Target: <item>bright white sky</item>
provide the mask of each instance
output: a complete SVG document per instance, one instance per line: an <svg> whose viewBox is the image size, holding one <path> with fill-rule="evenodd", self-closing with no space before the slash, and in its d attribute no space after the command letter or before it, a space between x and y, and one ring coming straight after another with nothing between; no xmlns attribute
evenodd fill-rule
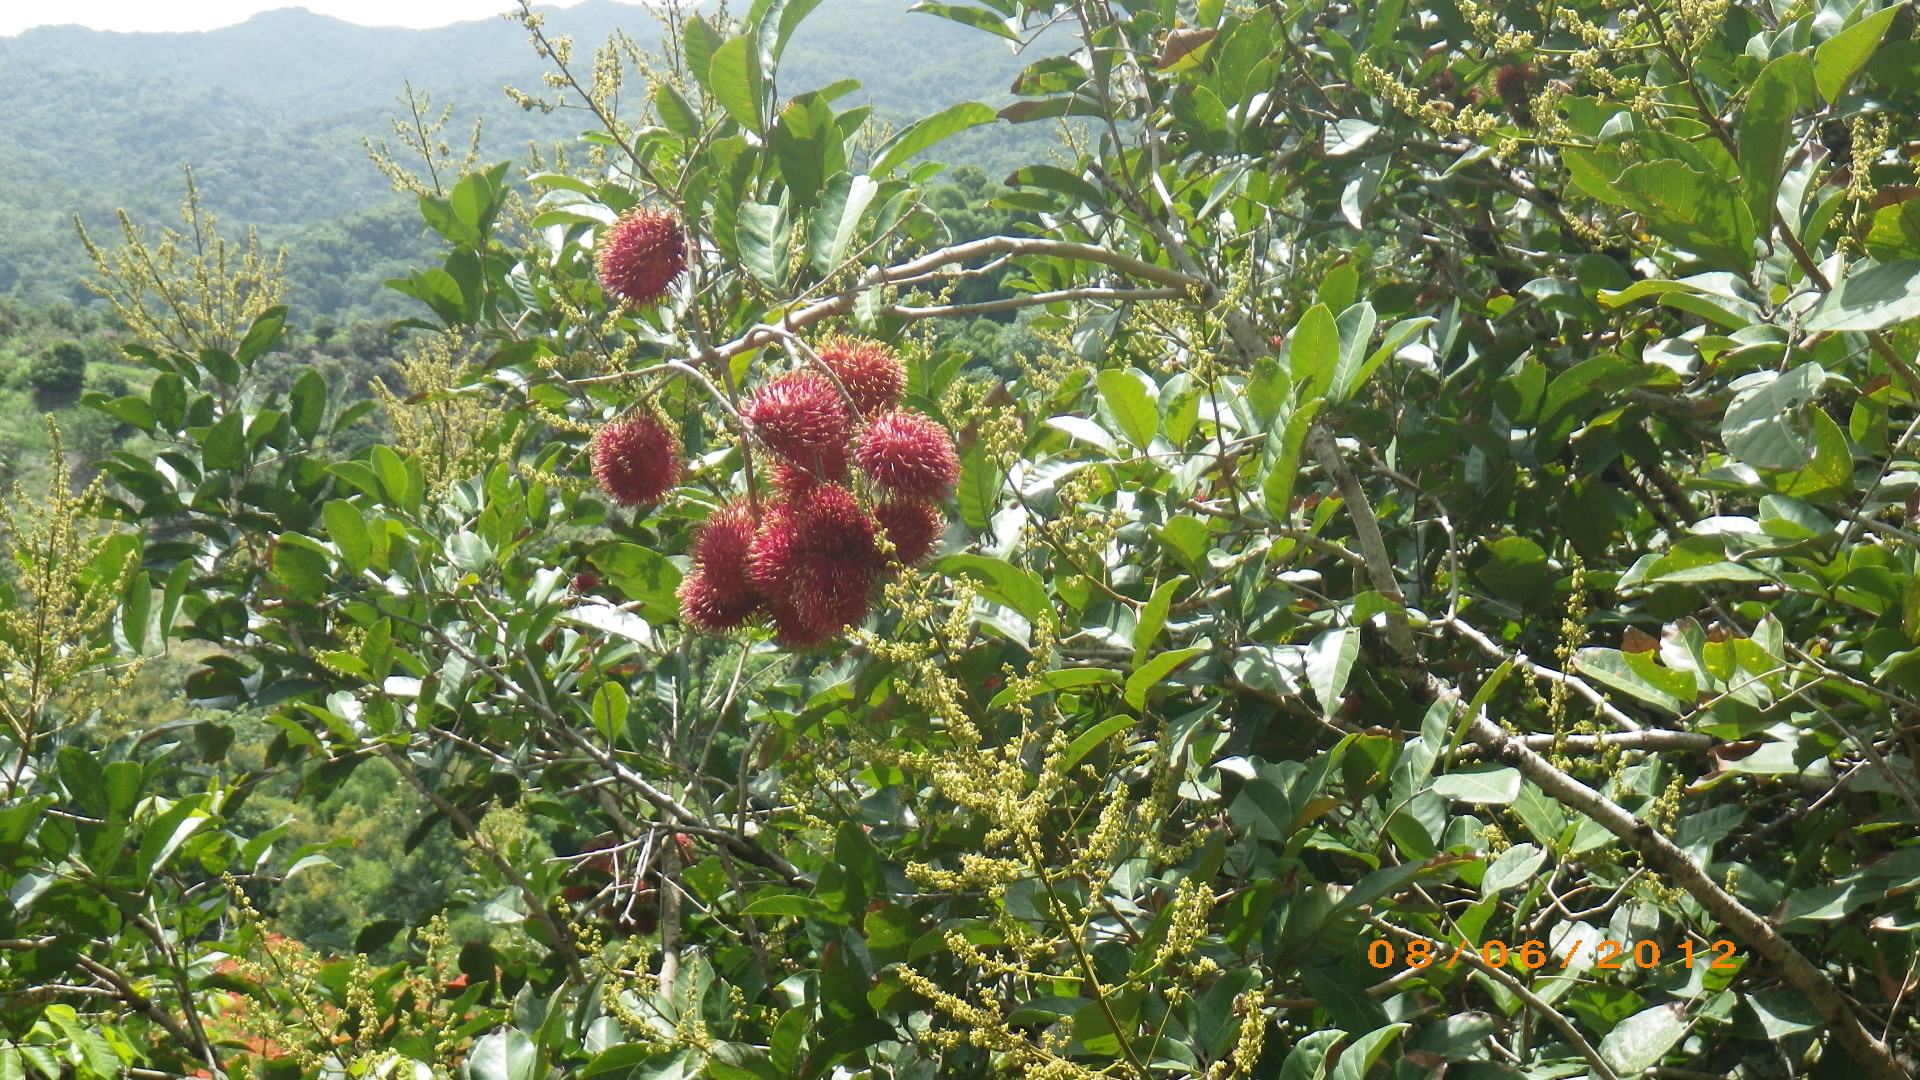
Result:
<svg viewBox="0 0 1920 1080"><path fill-rule="evenodd" d="M121 31L203 31L237 24L262 11L295 6L363 25L425 28L492 17L515 6L515 0L0 0L0 36L11 36L38 25L77 24L95 29ZM580 0L540 0L541 6L571 6Z"/></svg>

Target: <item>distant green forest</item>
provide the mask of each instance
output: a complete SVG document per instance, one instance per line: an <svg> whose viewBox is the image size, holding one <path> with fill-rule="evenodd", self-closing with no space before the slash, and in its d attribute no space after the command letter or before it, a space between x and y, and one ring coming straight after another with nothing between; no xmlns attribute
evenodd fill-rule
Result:
<svg viewBox="0 0 1920 1080"><path fill-rule="evenodd" d="M0 197L0 295L34 308L61 301L84 306L91 298L79 281L88 267L70 221L76 212L106 240L115 236L114 211L123 206L140 223L171 223L182 189L182 167L191 164L206 203L230 230L254 225L270 245L288 247L290 300L300 320L384 320L406 312L408 301L378 285L426 256L418 217L367 158L361 137L392 138L388 122L404 84L459 105L443 136L462 147L476 117L485 119L484 158L526 161L528 144L570 143L583 122L568 114L524 113L502 93L508 84L537 92L541 66L517 25L494 19L426 31L361 27L298 9L264 13L240 25L207 33L115 34L70 27L41 28L0 42ZM789 47L783 69L789 94L849 76L860 79L881 120L898 125L960 100L1009 101L1012 77L1035 55L981 54L979 35L940 19L908 12L906 0L827 0ZM572 35L581 54L618 26L643 43L658 41L659 21L639 5L592 0L549 13L549 32ZM968 132L942 146L944 160L978 165L998 180L1032 140L1052 137L1042 126L997 125Z"/></svg>

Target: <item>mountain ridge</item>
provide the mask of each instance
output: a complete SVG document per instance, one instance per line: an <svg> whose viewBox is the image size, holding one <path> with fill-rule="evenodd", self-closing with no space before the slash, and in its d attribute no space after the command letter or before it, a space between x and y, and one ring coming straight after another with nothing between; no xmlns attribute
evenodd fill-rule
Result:
<svg viewBox="0 0 1920 1080"><path fill-rule="evenodd" d="M268 242L292 242L298 271L303 229L326 233L330 260L361 264L369 288L422 251L419 242L393 247L399 234L382 216L399 201L361 148L362 136L394 141L388 122L404 84L460 106L442 136L460 150L477 116L486 118L485 160L525 159L527 143L570 142L587 124L576 115L523 112L502 93L508 84L538 93L544 68L519 25L505 19L473 20L433 29L367 27L289 6L217 30L168 33L97 31L75 26L39 27L0 41L0 153L15 166L0 176L0 294L35 302L90 299L77 280L87 269L70 221L77 212L90 228L114 234L113 210L124 206L138 222L173 222L184 166L191 164L206 204L231 227L258 225ZM1016 57L986 34L907 9L906 0L826 0L793 36L780 71L783 98L850 75L864 84L856 98L874 103L877 119L898 126L963 99L1005 103L1012 77L1040 54ZM619 27L647 47L662 29L650 8L617 0L589 0L569 8L540 8L549 34L574 37L577 64L591 65L591 47ZM997 125L963 133L938 149L944 160L979 163L997 175L1045 130ZM348 291L335 280L312 287L296 279L294 300L326 310ZM353 254L341 233L379 238L377 248Z"/></svg>

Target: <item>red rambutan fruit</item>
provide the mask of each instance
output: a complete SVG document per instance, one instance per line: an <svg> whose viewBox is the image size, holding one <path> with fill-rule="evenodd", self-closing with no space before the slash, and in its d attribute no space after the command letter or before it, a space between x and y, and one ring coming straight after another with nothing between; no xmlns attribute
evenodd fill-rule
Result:
<svg viewBox="0 0 1920 1080"><path fill-rule="evenodd" d="M821 483L786 505L769 510L753 540L749 558L751 579L767 600L767 609L780 643L790 648L812 648L866 617L873 585L885 566L876 542L878 523L844 486Z"/></svg>
<svg viewBox="0 0 1920 1080"><path fill-rule="evenodd" d="M856 461L876 485L896 495L923 498L940 498L948 492L959 478L959 462L950 433L937 422L914 413L894 411L875 418L861 438L856 451Z"/></svg>
<svg viewBox="0 0 1920 1080"><path fill-rule="evenodd" d="M1533 72L1528 64L1509 64L1498 69L1494 77L1494 86L1505 104L1511 106L1523 105L1532 88Z"/></svg>
<svg viewBox="0 0 1920 1080"><path fill-rule="evenodd" d="M820 484L844 482L847 475L846 461L842 456L837 469L824 467L818 471L811 470L776 459L769 471L769 484L779 499L790 503L803 497Z"/></svg>
<svg viewBox="0 0 1920 1080"><path fill-rule="evenodd" d="M749 570L750 553L759 521L751 504L736 500L712 514L697 532L689 549L693 570L683 581L679 591L682 620L699 633L716 634L740 627L763 604L763 597Z"/></svg>
<svg viewBox="0 0 1920 1080"><path fill-rule="evenodd" d="M905 369L896 354L884 344L866 339L851 337L837 337L826 340L818 349L820 359L840 381L860 413L869 417L898 406L904 394L906 381Z"/></svg>
<svg viewBox="0 0 1920 1080"><path fill-rule="evenodd" d="M643 413L601 426L591 442L590 452L593 472L602 490L619 504L626 506L642 506L657 503L680 482L682 471L679 440L656 416Z"/></svg>
<svg viewBox="0 0 1920 1080"><path fill-rule="evenodd" d="M741 413L768 448L788 462L810 470L818 479L836 479L844 473L851 423L839 391L826 377L812 372L792 372L772 380L747 402Z"/></svg>
<svg viewBox="0 0 1920 1080"><path fill-rule="evenodd" d="M894 557L897 562L910 566L922 563L932 554L933 548L945 531L945 522L937 506L931 501L920 499L898 499L881 503L876 507L875 516L894 548Z"/></svg>
<svg viewBox="0 0 1920 1080"><path fill-rule="evenodd" d="M671 214L658 210L636 209L628 212L602 231L594 259L603 290L626 306L643 307L659 302L686 268L685 238L678 220Z"/></svg>

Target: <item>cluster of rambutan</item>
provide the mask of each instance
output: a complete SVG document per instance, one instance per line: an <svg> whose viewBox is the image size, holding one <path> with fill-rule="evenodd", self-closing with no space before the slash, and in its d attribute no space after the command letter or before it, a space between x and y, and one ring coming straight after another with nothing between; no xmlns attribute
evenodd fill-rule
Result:
<svg viewBox="0 0 1920 1080"><path fill-rule="evenodd" d="M875 584L896 565L914 565L928 559L946 524L938 505L958 479L959 465L950 433L934 420L900 409L906 378L900 359L882 343L838 336L825 342L816 354L824 370L803 369L778 376L761 386L740 411L755 440L773 455L766 492L731 502L709 515L689 548L693 566L679 590L684 622L698 632L718 635L764 616L783 646L810 649L866 617ZM665 212L635 208L603 231L596 252L596 269L606 295L626 309L660 303L686 269L686 244L679 219ZM598 486L622 506L649 506L662 500L682 480L681 445L672 428L654 413L642 412L600 428L589 452ZM855 467L865 481L858 494L852 480Z"/></svg>
<svg viewBox="0 0 1920 1080"><path fill-rule="evenodd" d="M693 568L680 587L683 620L699 633L722 633L763 615L784 647L814 648L867 616L875 584L896 565L913 565L927 560L945 526L939 503L957 480L959 467L950 433L933 419L899 409L906 378L898 357L882 344L838 337L823 344L817 354L826 372L802 369L771 378L746 403L740 413L759 443L773 455L768 493L733 501L711 515L696 536L691 549ZM852 484L856 467L871 497L863 498Z"/></svg>
<svg viewBox="0 0 1920 1080"><path fill-rule="evenodd" d="M697 531L689 551L693 566L679 590L683 621L698 633L722 634L763 616L786 648L815 648L866 617L875 584L895 566L925 562L946 526L939 504L957 480L959 467L951 435L941 424L900 408L906 377L898 356L879 342L834 337L817 351L824 371L805 369L778 375L759 388L739 411L756 441L773 455L764 490L719 507ZM599 488L620 505L635 507L657 504L682 481L681 442L658 415L644 411L604 425L591 440L590 459Z"/></svg>

